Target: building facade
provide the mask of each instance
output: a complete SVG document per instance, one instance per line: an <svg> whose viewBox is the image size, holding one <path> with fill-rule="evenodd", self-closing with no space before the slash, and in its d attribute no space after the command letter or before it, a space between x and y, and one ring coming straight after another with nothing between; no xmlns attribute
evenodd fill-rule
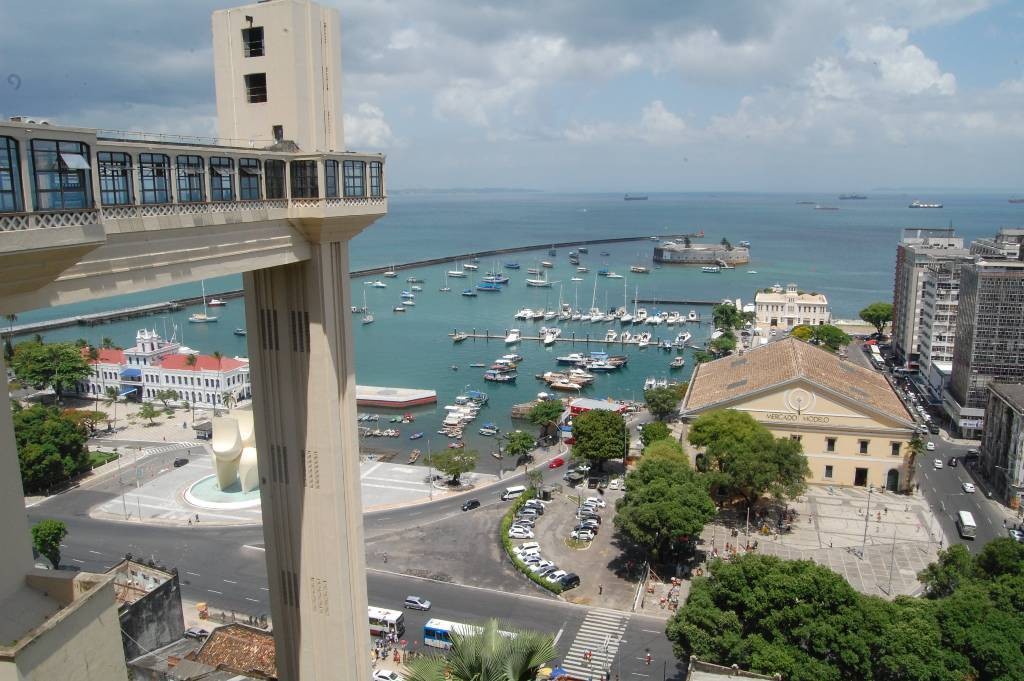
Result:
<svg viewBox="0 0 1024 681"><path fill-rule="evenodd" d="M244 358L232 358L198 354L174 340L163 339L156 331L143 329L137 332L136 345L127 349L97 349L97 359L91 359L87 348L83 352L93 369L93 376L76 384L76 393L86 398L103 399L112 386L123 399L139 402L160 401L159 393L169 390L175 393L172 403L186 403L198 407L231 407L252 397L248 360Z"/></svg>
<svg viewBox="0 0 1024 681"><path fill-rule="evenodd" d="M734 246L730 248L717 244L702 244L692 243L689 247L683 243L668 242L653 248L653 262L660 263L690 265L726 265L731 266L748 263L750 259L750 251L748 246Z"/></svg>
<svg viewBox="0 0 1024 681"><path fill-rule="evenodd" d="M1024 264L1018 260L978 260L962 267L952 373L948 390L943 394L943 406L953 426L962 436L972 438L981 437L984 425L984 413L989 400L988 384L992 382L1024 382Z"/></svg>
<svg viewBox="0 0 1024 681"><path fill-rule="evenodd" d="M799 290L795 283L789 283L784 290L778 283L769 289L760 290L755 293L755 303L756 325L761 328L782 328L787 329L801 325L817 326L831 323L831 315L827 298L824 294L813 292L809 293Z"/></svg>
<svg viewBox="0 0 1024 681"><path fill-rule="evenodd" d="M903 230L902 240L897 248L893 302L892 343L893 352L897 362L905 368L917 368L921 351L921 335L920 330L923 306L924 278L929 265L936 262L961 260L969 258L969 253L964 247L963 239L955 236L954 228L942 229L910 228Z"/></svg>
<svg viewBox="0 0 1024 681"><path fill-rule="evenodd" d="M956 317L959 303L960 267L967 259L957 259L935 261L926 266L922 279L921 308L919 331L919 371L915 376L916 381L935 404L941 404L941 390L934 390L934 378L942 369L951 367L955 337Z"/></svg>
<svg viewBox="0 0 1024 681"><path fill-rule="evenodd" d="M858 366L824 350L790 337L755 349L741 356L731 356L698 365L692 377L680 410L683 422L682 437L684 443L690 424L701 415L721 408L746 412L776 436L800 440L810 468L809 483L843 486L869 486L904 492L910 486L912 456L908 444L915 434L914 420L885 378L876 372ZM692 459L701 453L690 447Z"/></svg>
<svg viewBox="0 0 1024 681"><path fill-rule="evenodd" d="M1012 509L1020 508L1024 491L1024 384L990 383L989 388L989 397L984 416L985 427L982 436L980 451L979 467L1004 502Z"/></svg>

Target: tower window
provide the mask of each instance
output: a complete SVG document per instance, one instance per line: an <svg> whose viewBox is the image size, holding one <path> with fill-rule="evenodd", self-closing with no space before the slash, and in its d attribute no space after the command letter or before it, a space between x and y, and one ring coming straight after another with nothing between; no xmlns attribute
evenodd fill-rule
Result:
<svg viewBox="0 0 1024 681"><path fill-rule="evenodd" d="M242 38L245 57L257 57L264 56L264 27L250 27L242 29Z"/></svg>
<svg viewBox="0 0 1024 681"><path fill-rule="evenodd" d="M248 103L261 103L267 101L267 86L265 73L256 73L244 75Z"/></svg>

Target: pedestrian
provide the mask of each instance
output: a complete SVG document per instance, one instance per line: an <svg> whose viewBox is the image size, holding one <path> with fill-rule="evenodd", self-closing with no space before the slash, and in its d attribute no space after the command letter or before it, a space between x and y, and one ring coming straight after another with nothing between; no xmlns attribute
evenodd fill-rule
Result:
<svg viewBox="0 0 1024 681"><path fill-rule="evenodd" d="M384 552L383 557L383 562L386 564L388 561L388 553L386 552Z"/></svg>
<svg viewBox="0 0 1024 681"><path fill-rule="evenodd" d="M192 520L190 517L188 520L188 525L191 526L192 526Z"/></svg>
<svg viewBox="0 0 1024 681"><path fill-rule="evenodd" d="M200 521L198 513L196 514L195 515L195 522L197 525Z"/></svg>
<svg viewBox="0 0 1024 681"><path fill-rule="evenodd" d="M599 584L599 595L602 595L603 593L603 584Z"/></svg>
<svg viewBox="0 0 1024 681"><path fill-rule="evenodd" d="M1004 517L1003 522L1003 527L1005 530L1006 526L1006 520Z"/></svg>

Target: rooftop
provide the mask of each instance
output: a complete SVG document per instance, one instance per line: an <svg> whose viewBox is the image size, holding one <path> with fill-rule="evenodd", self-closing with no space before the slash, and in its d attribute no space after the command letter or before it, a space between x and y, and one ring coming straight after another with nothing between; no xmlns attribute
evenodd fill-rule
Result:
<svg viewBox="0 0 1024 681"><path fill-rule="evenodd" d="M996 394L1008 404L1016 411L1020 413L1024 413L1024 384L1016 383L990 383L988 386L991 391Z"/></svg>
<svg viewBox="0 0 1024 681"><path fill-rule="evenodd" d="M157 587L171 580L174 576L171 572L129 559L125 559L106 572L114 575L115 597L119 606L130 604L140 599Z"/></svg>
<svg viewBox="0 0 1024 681"><path fill-rule="evenodd" d="M242 624L237 623L220 627L214 630L195 656L195 661L220 669L262 678L277 679L276 650L273 635L269 632Z"/></svg>
<svg viewBox="0 0 1024 681"><path fill-rule="evenodd" d="M697 365L681 410L688 412L707 409L758 391L787 383L797 379L803 379L868 407L873 410L909 422L913 421L910 414L882 375L840 358L829 352L794 338L790 337L749 351L745 355L727 357Z"/></svg>

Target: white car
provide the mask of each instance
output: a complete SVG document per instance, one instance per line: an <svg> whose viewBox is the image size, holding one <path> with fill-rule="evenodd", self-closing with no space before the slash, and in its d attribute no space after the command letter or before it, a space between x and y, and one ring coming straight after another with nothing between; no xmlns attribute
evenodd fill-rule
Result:
<svg viewBox="0 0 1024 681"><path fill-rule="evenodd" d="M975 487L972 483L968 482L964 482L962 485L963 491L966 493L971 493L975 492Z"/></svg>
<svg viewBox="0 0 1024 681"><path fill-rule="evenodd" d="M573 530L570 535L571 538L583 541L591 541L595 538L594 532L590 529L581 529L579 530Z"/></svg>
<svg viewBox="0 0 1024 681"><path fill-rule="evenodd" d="M514 548L513 550L517 555L532 551L534 552L538 551L540 547L537 542L526 542Z"/></svg>
<svg viewBox="0 0 1024 681"><path fill-rule="evenodd" d="M375 670L372 677L373 681L402 681L402 677L394 671L383 669Z"/></svg>
<svg viewBox="0 0 1024 681"><path fill-rule="evenodd" d="M935 451L935 444L932 442L927 442L926 445L926 450L929 451Z"/></svg>
<svg viewBox="0 0 1024 681"><path fill-rule="evenodd" d="M605 508L607 504L603 499L596 497L590 497L583 502L583 505L594 505L600 508Z"/></svg>
<svg viewBox="0 0 1024 681"><path fill-rule="evenodd" d="M939 460L938 458L933 460L933 465L935 469L942 469L943 467L943 463L940 458Z"/></svg>
<svg viewBox="0 0 1024 681"><path fill-rule="evenodd" d="M610 481L609 485L609 489L616 490L620 489L621 482L621 478L615 478Z"/></svg>
<svg viewBox="0 0 1024 681"><path fill-rule="evenodd" d="M533 532L526 528L520 527L516 527L509 530L508 536L513 539L533 539L535 535Z"/></svg>
<svg viewBox="0 0 1024 681"><path fill-rule="evenodd" d="M539 573L545 568L553 566L555 564L549 560L543 560L530 566L529 570L534 573Z"/></svg>
<svg viewBox="0 0 1024 681"><path fill-rule="evenodd" d="M558 570L545 576L546 581L553 583L557 582L564 576L568 574L568 572L564 570Z"/></svg>

